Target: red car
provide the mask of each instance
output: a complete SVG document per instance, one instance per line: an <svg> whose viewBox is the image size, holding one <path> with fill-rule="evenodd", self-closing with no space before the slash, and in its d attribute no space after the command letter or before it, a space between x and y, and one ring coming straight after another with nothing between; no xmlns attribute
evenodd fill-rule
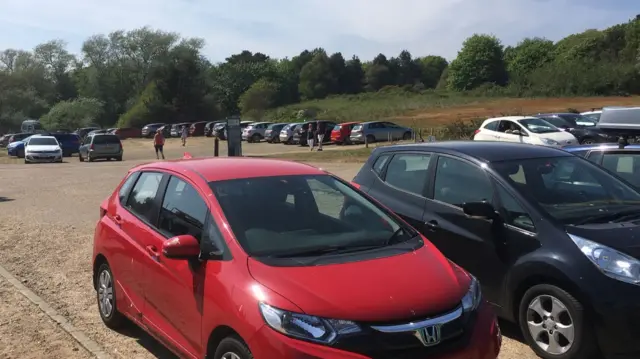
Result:
<svg viewBox="0 0 640 359"><path fill-rule="evenodd" d="M337 124L333 129L331 133L331 142L338 144L345 144L349 143L349 137L351 133L352 128L360 122L348 122L346 123Z"/></svg>
<svg viewBox="0 0 640 359"><path fill-rule="evenodd" d="M94 240L93 277L101 320L112 329L124 324L127 317L183 358L246 359L332 358L336 359L395 358L496 359L502 339L494 313L481 296L480 287L475 278L445 258L432 244L396 215L348 183L328 173L305 164L276 160L232 157L207 159L187 159L146 164L132 168L111 196L102 203Z"/></svg>

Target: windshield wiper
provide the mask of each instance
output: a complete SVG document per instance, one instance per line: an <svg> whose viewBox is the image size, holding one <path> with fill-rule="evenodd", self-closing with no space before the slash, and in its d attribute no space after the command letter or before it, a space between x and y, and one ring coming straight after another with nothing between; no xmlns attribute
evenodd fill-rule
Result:
<svg viewBox="0 0 640 359"><path fill-rule="evenodd" d="M310 257L320 256L328 254L342 253L346 253L360 251L370 249L379 248L383 246L379 244L374 245L372 244L362 244L358 245L340 245L320 247L310 248L293 251L283 252L271 255L267 257L278 258Z"/></svg>
<svg viewBox="0 0 640 359"><path fill-rule="evenodd" d="M587 217L578 221L572 224L577 225L581 225L593 223L605 223L609 222L613 223L618 222L622 222L640 216L640 212L638 209L634 209L630 210L628 209L615 212L608 212L601 214Z"/></svg>

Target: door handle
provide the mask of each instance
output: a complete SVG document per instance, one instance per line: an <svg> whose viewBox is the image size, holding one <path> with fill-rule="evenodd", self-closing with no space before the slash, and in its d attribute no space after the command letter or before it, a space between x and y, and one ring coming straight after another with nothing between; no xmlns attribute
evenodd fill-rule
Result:
<svg viewBox="0 0 640 359"><path fill-rule="evenodd" d="M122 224L122 217L119 215L117 214L113 216L113 219L115 223L119 226Z"/></svg>
<svg viewBox="0 0 640 359"><path fill-rule="evenodd" d="M436 220L426 221L425 224L426 228L431 231L434 231L440 228L440 227L437 221Z"/></svg>
<svg viewBox="0 0 640 359"><path fill-rule="evenodd" d="M157 247L153 245L148 245L150 246L146 246L145 248L147 252L155 261L159 261L159 254L157 250Z"/></svg>

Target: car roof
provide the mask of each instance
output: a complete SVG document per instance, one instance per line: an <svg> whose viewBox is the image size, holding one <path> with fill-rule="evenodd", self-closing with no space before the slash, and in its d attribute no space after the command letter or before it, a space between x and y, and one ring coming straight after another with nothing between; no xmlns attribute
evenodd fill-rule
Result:
<svg viewBox="0 0 640 359"><path fill-rule="evenodd" d="M338 125L345 125L356 124L360 124L360 122L354 121L350 121L352 122L348 122L338 123Z"/></svg>
<svg viewBox="0 0 640 359"><path fill-rule="evenodd" d="M375 151L389 152L401 150L408 151L432 151L451 154L461 154L485 162L496 162L520 159L570 156L571 154L562 150L546 146L517 143L493 141L444 141L440 142L433 142L386 146L378 147Z"/></svg>
<svg viewBox="0 0 640 359"><path fill-rule="evenodd" d="M566 113L559 112L555 113L540 113L533 116L551 116L568 115L580 115L582 114L570 113Z"/></svg>
<svg viewBox="0 0 640 359"><path fill-rule="evenodd" d="M537 117L533 116L506 116L502 117L489 118L484 122L491 122L499 120L506 120L515 121L525 119L534 119Z"/></svg>
<svg viewBox="0 0 640 359"><path fill-rule="evenodd" d="M640 151L640 144L630 144L626 146L622 149L620 149L618 143L601 143L599 144L577 145L563 147L562 149L570 152L587 150L618 150L616 149L625 150L634 150Z"/></svg>
<svg viewBox="0 0 640 359"><path fill-rule="evenodd" d="M207 182L220 181L236 179L261 177L295 175L326 175L326 172L313 166L301 163L276 159L272 159L248 157L219 157L215 158L206 158L184 159L150 163L137 166L131 170L153 169L168 170L184 173L186 171L192 171L204 178Z"/></svg>

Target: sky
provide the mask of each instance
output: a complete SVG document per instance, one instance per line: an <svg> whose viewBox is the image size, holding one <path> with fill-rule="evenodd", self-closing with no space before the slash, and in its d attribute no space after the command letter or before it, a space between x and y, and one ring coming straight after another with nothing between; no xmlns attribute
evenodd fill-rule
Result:
<svg viewBox="0 0 640 359"><path fill-rule="evenodd" d="M255 52L261 52L273 57L293 57L303 50L323 47L329 52L342 52L345 57L358 56L365 62L380 53L393 57L406 48L415 56L439 55L451 60L455 57L465 39L475 33L495 34L506 45L514 45L524 37L540 36L556 41L570 34L593 28L602 29L628 20L640 13L640 0L358 0L58 0L0 0L0 50L8 48L31 49L40 43L55 39L67 41L69 51L79 54L84 40L93 34L105 34L118 29L129 30L145 26L179 33L186 37L198 37L206 40L205 55L213 62L223 61L228 56L246 49Z"/></svg>

